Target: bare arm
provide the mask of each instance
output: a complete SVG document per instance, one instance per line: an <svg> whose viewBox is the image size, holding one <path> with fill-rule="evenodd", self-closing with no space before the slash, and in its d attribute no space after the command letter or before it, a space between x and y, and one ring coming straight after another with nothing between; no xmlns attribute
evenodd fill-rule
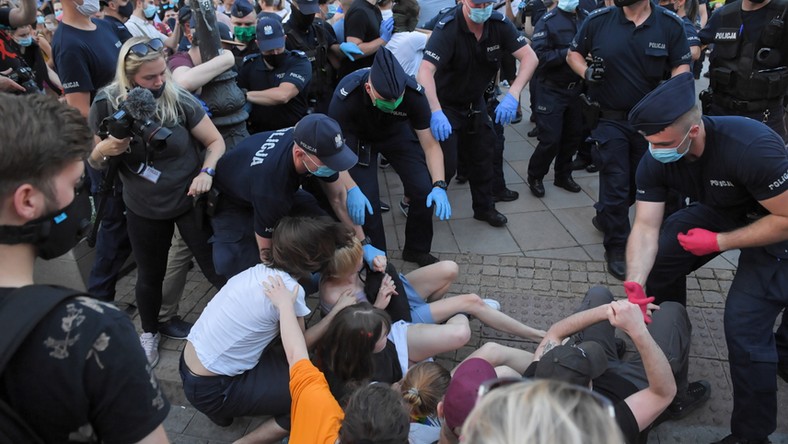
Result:
<svg viewBox="0 0 788 444"><path fill-rule="evenodd" d="M673 77L679 74L687 72L690 72L690 68L689 64L681 64L671 70L671 77Z"/></svg>
<svg viewBox="0 0 788 444"><path fill-rule="evenodd" d="M257 105L268 106L285 104L298 95L299 91L293 83L283 82L279 86L260 91L248 91L246 97L249 102Z"/></svg>
<svg viewBox="0 0 788 444"><path fill-rule="evenodd" d="M203 162L202 169L208 168L215 169L219 159L223 156L226 148L224 140L218 130L206 114L202 119L195 127L191 129L191 133L202 145L206 147L206 154ZM205 172L200 172L193 180L188 192L189 196L196 196L202 193L209 191L212 186L213 181L213 177Z"/></svg>
<svg viewBox="0 0 788 444"><path fill-rule="evenodd" d="M626 273L627 281L632 281L644 285L654 263L657 254L658 246L659 232L664 212L665 203L637 201L636 205L635 220L627 242L626 258L627 262Z"/></svg>
<svg viewBox="0 0 788 444"><path fill-rule="evenodd" d="M305 340L307 349L312 349L327 330L331 322L337 314L344 308L355 303L356 299L353 295L351 290L347 290L342 291L332 309L317 323L305 331Z"/></svg>
<svg viewBox="0 0 788 444"><path fill-rule="evenodd" d="M588 66L584 56L578 52L574 51L570 49L567 53L566 59L567 63L570 67L576 74L582 78L585 78L585 71L587 70Z"/></svg>
<svg viewBox="0 0 788 444"><path fill-rule="evenodd" d="M580 331L589 326L607 319L607 309L610 304L606 304L576 313L555 323L548 329L547 333L537 348L534 353L534 361L538 361L546 352L562 343L564 339Z"/></svg>
<svg viewBox="0 0 788 444"><path fill-rule="evenodd" d="M67 104L79 110L83 117L88 118L89 111L91 103L90 102L90 92L76 92L74 93L66 93L65 97Z"/></svg>
<svg viewBox="0 0 788 444"><path fill-rule="evenodd" d="M441 110L441 106L437 96L436 86L434 77L436 70L436 66L430 62L422 59L417 75L417 80L424 88L426 97L427 97L432 112Z"/></svg>
<svg viewBox="0 0 788 444"><path fill-rule="evenodd" d="M367 42L362 42L362 40L356 37L346 37L347 42L355 43L364 54L355 56L356 59L367 57L374 54L379 48L386 45L386 41L379 37L371 41Z"/></svg>
<svg viewBox="0 0 788 444"><path fill-rule="evenodd" d="M191 92L195 92L203 86L222 73L232 68L235 62L232 52L225 50L222 54L206 62L200 64L192 68L185 66L178 67L172 73L173 80L185 89Z"/></svg>
<svg viewBox="0 0 788 444"><path fill-rule="evenodd" d="M347 211L347 190L357 185L346 171L339 172L339 179L333 182L320 182L322 187L337 218L345 225L352 228L355 232L358 239L364 239L365 237L363 230L360 226L354 225Z"/></svg>
<svg viewBox="0 0 788 444"><path fill-rule="evenodd" d="M779 195L759 202L765 208L771 213L753 223L733 231L725 233L719 233L717 237L718 244L721 251L733 249L768 245L788 239L788 190Z"/></svg>
<svg viewBox="0 0 788 444"><path fill-rule="evenodd" d="M429 129L424 129L415 131L421 145L424 151L427 167L431 176L432 182L445 180L444 161L443 152L439 143L433 136Z"/></svg>
<svg viewBox="0 0 788 444"><path fill-rule="evenodd" d="M300 287L297 284L292 290L288 290L285 286L280 276L271 276L268 281L262 283L267 296L279 311L279 320L281 337L289 365L291 367L301 360L309 358L302 325L303 320L299 321L296 315L294 305Z"/></svg>
<svg viewBox="0 0 788 444"><path fill-rule="evenodd" d="M25 25L34 24L36 20L36 0L19 0L18 7L10 9L9 16L9 21L12 28L17 28Z"/></svg>
<svg viewBox="0 0 788 444"><path fill-rule="evenodd" d="M163 424L160 424L156 429L144 438L136 444L165 444L169 443Z"/></svg>
<svg viewBox="0 0 788 444"><path fill-rule="evenodd" d="M708 20L708 10L706 5L699 5L698 11L700 20L700 25L701 29L705 27Z"/></svg>
<svg viewBox="0 0 788 444"><path fill-rule="evenodd" d="M509 93L516 98L519 98L523 88L531 78L538 64L538 60L536 55L530 45L526 45L513 53L513 55L520 63L517 75L510 88Z"/></svg>
<svg viewBox="0 0 788 444"><path fill-rule="evenodd" d="M690 49L692 60L695 61L699 59L700 57L701 52L701 48L698 46L691 46Z"/></svg>
<svg viewBox="0 0 788 444"><path fill-rule="evenodd" d="M611 302L606 310L611 325L624 331L633 341L641 357L648 381L648 387L629 396L625 400L637 421L641 431L650 425L665 409L672 401L677 391L674 377L669 363L663 352L656 343L647 329L638 305L623 300Z"/></svg>

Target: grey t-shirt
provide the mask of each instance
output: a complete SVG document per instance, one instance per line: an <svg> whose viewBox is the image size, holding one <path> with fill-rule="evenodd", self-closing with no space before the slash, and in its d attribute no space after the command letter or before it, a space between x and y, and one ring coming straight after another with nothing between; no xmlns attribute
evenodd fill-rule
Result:
<svg viewBox="0 0 788 444"><path fill-rule="evenodd" d="M205 112L200 104L190 95L185 95L179 102L183 110L177 125L167 127L172 133L162 150L145 149L140 138L135 135L132 140L130 152L117 157L115 161L120 161L119 173L124 186L123 196L127 209L140 216L154 220L171 219L188 211L193 202L187 193L193 179L199 172L202 164L204 147L189 132L205 117ZM90 109L89 122L92 130L97 133L102 120L116 111L107 98L106 91L100 91ZM156 172L160 173L155 183L145 177L156 176Z"/></svg>

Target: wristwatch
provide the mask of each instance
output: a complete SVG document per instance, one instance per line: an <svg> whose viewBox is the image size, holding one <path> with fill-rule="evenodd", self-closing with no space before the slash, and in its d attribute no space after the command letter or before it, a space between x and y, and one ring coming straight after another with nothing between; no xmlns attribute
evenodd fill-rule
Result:
<svg viewBox="0 0 788 444"><path fill-rule="evenodd" d="M361 241L361 245L364 246L371 244L371 238L368 236L367 236L362 240Z"/></svg>
<svg viewBox="0 0 788 444"><path fill-rule="evenodd" d="M216 171L212 168L203 168L199 171L202 173L207 173L209 176L214 177L216 173Z"/></svg>
<svg viewBox="0 0 788 444"><path fill-rule="evenodd" d="M432 187L438 187L444 190L446 190L448 186L447 182L443 180L438 180L440 181L435 181L432 185Z"/></svg>

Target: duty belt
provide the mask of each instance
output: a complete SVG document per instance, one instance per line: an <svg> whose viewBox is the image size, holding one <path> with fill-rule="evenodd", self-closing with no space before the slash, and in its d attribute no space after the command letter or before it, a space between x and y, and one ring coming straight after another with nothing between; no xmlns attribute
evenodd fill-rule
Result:
<svg viewBox="0 0 788 444"><path fill-rule="evenodd" d="M628 115L629 111L613 110L611 109L601 108L600 113L600 118L608 120L628 120Z"/></svg>
<svg viewBox="0 0 788 444"><path fill-rule="evenodd" d="M737 111L749 112L756 111L762 111L774 106L779 106L781 102L781 99L762 100L742 100L716 93L712 97L712 102L724 108L725 108Z"/></svg>

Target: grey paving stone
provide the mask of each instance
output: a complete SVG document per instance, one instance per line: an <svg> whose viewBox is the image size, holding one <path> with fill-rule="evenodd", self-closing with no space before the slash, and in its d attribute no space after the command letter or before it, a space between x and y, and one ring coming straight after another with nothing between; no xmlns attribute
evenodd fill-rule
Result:
<svg viewBox="0 0 788 444"><path fill-rule="evenodd" d="M575 260L588 260L590 259L583 248L579 247L567 247L569 248L564 248L541 250L532 250L524 253L526 256L540 258Z"/></svg>
<svg viewBox="0 0 788 444"><path fill-rule="evenodd" d="M212 440L228 441L232 442L244 435L250 422L250 418L235 418L232 425L224 428L216 425L209 420L206 416L198 411L188 425L183 434L188 436L197 437L208 437Z"/></svg>
<svg viewBox="0 0 788 444"><path fill-rule="evenodd" d="M546 211L537 211L539 212L526 213L509 216L509 222L510 230L520 249L526 252L538 250L552 249L577 246L574 240L564 228L558 222L554 215Z"/></svg>
<svg viewBox="0 0 788 444"><path fill-rule="evenodd" d="M515 161L529 161L535 149L528 144L521 143L523 141L511 141L507 139L504 146L504 160L508 162ZM507 134L506 129L504 134Z"/></svg>
<svg viewBox="0 0 788 444"><path fill-rule="evenodd" d="M460 219L471 218L473 214L470 188L456 189L453 184L448 189L447 193L452 209L452 216L451 221Z"/></svg>
<svg viewBox="0 0 788 444"><path fill-rule="evenodd" d="M520 252L514 240L506 229L502 227L492 227L484 222L473 219L452 219L449 223L459 246L461 252L467 252L471 251L486 254L496 254Z"/></svg>
<svg viewBox="0 0 788 444"><path fill-rule="evenodd" d="M596 212L592 207L580 207L578 208L554 209L553 213L558 219L564 227L574 238L580 245L598 244L602 242L604 236L592 226L591 219L595 216Z"/></svg>
<svg viewBox="0 0 788 444"><path fill-rule="evenodd" d="M164 422L165 429L170 436L174 434L180 434L184 432L187 426L197 412L195 408L176 405L172 405L169 413Z"/></svg>
<svg viewBox="0 0 788 444"><path fill-rule="evenodd" d="M578 183L586 194L594 201L598 200L599 181L598 177L598 173L586 173L588 176L584 176L581 174L577 174L580 172L574 171L573 176L574 180ZM584 174L586 172L583 169Z"/></svg>
<svg viewBox="0 0 788 444"><path fill-rule="evenodd" d="M507 185L511 190L516 191L521 195L517 200L509 202L499 202L495 204L497 210L508 216L513 214L536 211L546 210L547 207L537 198L532 195L527 185L523 183L516 183Z"/></svg>

